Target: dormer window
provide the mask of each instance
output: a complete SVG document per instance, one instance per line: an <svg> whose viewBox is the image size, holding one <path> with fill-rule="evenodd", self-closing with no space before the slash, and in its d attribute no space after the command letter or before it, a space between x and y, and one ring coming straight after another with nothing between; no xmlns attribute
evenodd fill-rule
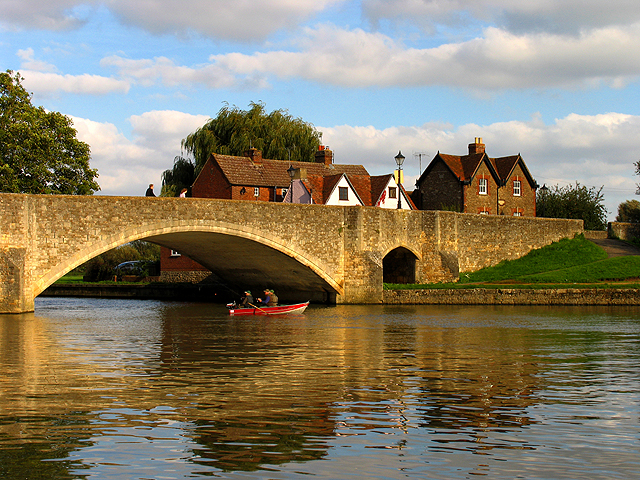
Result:
<svg viewBox="0 0 640 480"><path fill-rule="evenodd" d="M348 187L338 187L339 193L339 200L342 201L347 201L349 200L348 189L349 191Z"/></svg>
<svg viewBox="0 0 640 480"><path fill-rule="evenodd" d="M392 199L396 199L397 197L397 191L396 187L389 187L389 198Z"/></svg>

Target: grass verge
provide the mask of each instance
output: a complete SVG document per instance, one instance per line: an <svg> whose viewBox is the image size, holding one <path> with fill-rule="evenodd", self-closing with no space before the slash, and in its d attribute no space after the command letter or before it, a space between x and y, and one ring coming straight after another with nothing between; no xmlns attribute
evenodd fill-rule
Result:
<svg viewBox="0 0 640 480"><path fill-rule="evenodd" d="M497 288L640 288L640 256L628 256L608 258L604 249L585 239L582 234L572 239L564 239L539 249L534 250L519 259L508 261L504 261L497 265L474 272L461 274L459 282L453 283L423 284L385 284L384 289L435 289Z"/></svg>

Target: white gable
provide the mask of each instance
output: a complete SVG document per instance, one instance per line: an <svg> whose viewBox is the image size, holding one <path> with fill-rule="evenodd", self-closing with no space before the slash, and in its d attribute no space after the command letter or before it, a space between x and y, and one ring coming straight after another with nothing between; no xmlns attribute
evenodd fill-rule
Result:
<svg viewBox="0 0 640 480"><path fill-rule="evenodd" d="M362 206L363 204L344 174L343 174L331 192L325 203L326 205L330 205L351 206L355 205ZM341 189L347 189L342 191L343 195L346 195L347 199L340 199Z"/></svg>
<svg viewBox="0 0 640 480"><path fill-rule="evenodd" d="M398 196L400 193L401 201L401 208L411 210L412 207L405 195L399 188L393 176L389 176L389 181L377 201L376 206L383 208L394 209L398 209Z"/></svg>

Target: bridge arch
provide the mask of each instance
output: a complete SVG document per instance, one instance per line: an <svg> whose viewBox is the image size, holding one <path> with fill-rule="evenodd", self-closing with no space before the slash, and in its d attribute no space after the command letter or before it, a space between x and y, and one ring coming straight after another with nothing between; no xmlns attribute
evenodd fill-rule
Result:
<svg viewBox="0 0 640 480"><path fill-rule="evenodd" d="M383 258L383 283L405 284L416 283L416 267L420 257L416 253L406 246L402 245L394 248L388 251Z"/></svg>
<svg viewBox="0 0 640 480"><path fill-rule="evenodd" d="M199 222L177 221L173 222L155 222L151 224L142 224L102 238L97 241L85 244L74 254L63 258L34 284L34 297L69 271L100 254L124 244L137 240L143 240L181 251L219 275L229 269L229 262L233 262L233 269L236 271L244 266L255 271L255 275L260 275L273 283L273 274L269 275L269 262L259 261L254 257L248 260L226 256L226 264L219 265L220 255L212 255L212 249L219 247L231 249L236 253L243 250L251 254L266 256L274 262L273 268L290 269L298 275L295 282L288 281L285 274L278 285L297 283L311 280L315 288L320 288L333 294L343 295L344 289L340 280L335 278L323 268L321 260L298 249L294 243L284 241L274 234L260 229L222 222ZM203 244L212 244L203 252Z"/></svg>

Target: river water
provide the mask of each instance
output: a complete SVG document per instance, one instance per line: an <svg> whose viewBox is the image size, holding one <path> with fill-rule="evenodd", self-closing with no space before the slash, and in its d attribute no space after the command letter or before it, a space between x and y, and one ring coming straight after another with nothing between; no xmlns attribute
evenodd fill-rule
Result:
<svg viewBox="0 0 640 480"><path fill-rule="evenodd" d="M236 479L475 478L482 475L494 479L640 479L640 308L615 307L358 306L310 307L303 315L278 317L229 317L223 305L132 300L38 298L34 314L0 316L0 479L177 479L207 477Z"/></svg>

